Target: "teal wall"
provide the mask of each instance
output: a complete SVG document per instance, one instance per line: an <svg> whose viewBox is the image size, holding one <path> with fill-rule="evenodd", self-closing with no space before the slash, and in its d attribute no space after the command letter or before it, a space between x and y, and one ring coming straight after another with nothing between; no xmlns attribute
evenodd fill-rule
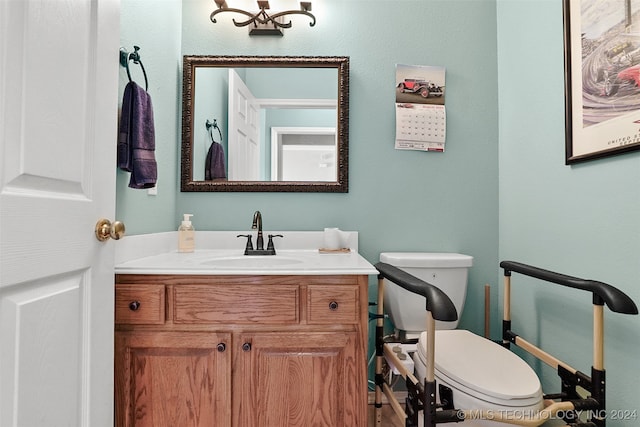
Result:
<svg viewBox="0 0 640 427"><path fill-rule="evenodd" d="M127 225L127 234L143 234L177 229L179 223L176 211L179 172L178 163L179 154L181 91L181 76L182 56L180 43L182 0L165 0L153 2L146 0L121 0L121 47L132 53L134 44L140 47L139 53L149 81L149 92L153 102L156 143L156 160L158 164L157 196L149 196L146 190L136 190L128 188L129 172L117 171L116 216ZM130 61L130 69L132 77L139 85L144 86L144 77L140 67ZM119 99L122 99L124 88L128 80L126 70L120 66L120 88Z"/></svg>
<svg viewBox="0 0 640 427"><path fill-rule="evenodd" d="M319 22L311 29L301 17L282 38L249 38L244 29L233 29L228 16L221 15L218 25L210 22L211 0L185 0L182 9L178 0L151 3L146 0L122 0L122 44L126 47L139 43L150 79L156 115L160 175L158 197L126 188L127 174L118 173L118 217L126 222L131 235L177 229L182 212L193 213L197 230L248 230L254 209L262 210L266 229L318 230L331 225L360 231L360 252L373 263L382 251L457 251L475 256L462 326L481 333L484 283L492 284L494 337L498 334L499 259L512 259L579 276L612 283L640 302L640 249L640 152L569 166L564 165L563 29L561 0L349 0L324 0L313 4ZM350 186L348 194L236 193L179 193L180 90L181 54L274 55L342 55L350 57ZM579 370L588 372L592 363L590 296L513 276L514 329ZM446 66L447 145L445 154L393 150L395 64ZM640 316L624 316L605 311L608 409L640 410L635 361L640 355ZM536 364L548 392L556 390L558 382L550 368ZM633 426L638 422L609 420L607 426ZM182 31L177 19L181 14L186 24Z"/></svg>
<svg viewBox="0 0 640 427"><path fill-rule="evenodd" d="M294 27L281 37L249 37L246 30L233 27L230 15L220 15L217 25L208 20L215 4L209 0L184 0L180 11L178 0L151 2L147 0L122 0L122 46L138 45L149 76L155 112L159 169L158 196L148 196L146 191L126 189L129 174L118 172L117 216L127 224L129 235L177 229L183 213L193 213L194 226L200 230L249 230L253 211L262 210L265 229L316 230L331 226L360 231L360 253L374 264L382 251L457 251L475 256L468 301L461 324L479 332L483 324L483 284L495 284L498 247L498 142L496 17L495 0L383 1L324 0L312 6L319 22L311 29L305 17L294 17ZM243 193L179 193L179 164L181 112L179 100L181 75L178 70L182 55L334 55L350 57L350 111L349 194ZM395 150L395 64L446 66L447 70L447 142L445 154ZM401 7L408 13L389 13ZM182 34L178 22L182 14Z"/></svg>
<svg viewBox="0 0 640 427"><path fill-rule="evenodd" d="M564 166L564 95L562 3L558 0L497 0L498 46L500 166L499 195L499 259L512 259L581 277L601 280L618 287L640 303L640 152L569 166ZM547 283L538 283L514 275L512 287L513 299L513 329L577 369L589 373L592 362L592 319L590 294L567 289L558 289ZM637 360L640 355L640 316L624 316L605 309L605 366L607 370L607 409L636 411L636 419L607 420L607 426L636 426L640 415L640 396L637 383ZM536 365L542 374L547 391L559 389L558 381L551 367Z"/></svg>

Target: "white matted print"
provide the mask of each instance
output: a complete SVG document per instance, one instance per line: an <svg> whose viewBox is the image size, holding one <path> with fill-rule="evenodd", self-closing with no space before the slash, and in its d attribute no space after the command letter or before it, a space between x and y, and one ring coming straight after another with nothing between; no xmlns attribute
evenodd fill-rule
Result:
<svg viewBox="0 0 640 427"><path fill-rule="evenodd" d="M565 163L569 164L640 149L640 0L564 0L565 71L566 119Z"/></svg>

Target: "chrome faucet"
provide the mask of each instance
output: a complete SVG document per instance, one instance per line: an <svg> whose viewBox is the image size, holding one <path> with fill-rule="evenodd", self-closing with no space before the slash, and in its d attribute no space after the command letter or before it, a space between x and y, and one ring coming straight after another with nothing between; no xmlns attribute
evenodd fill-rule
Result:
<svg viewBox="0 0 640 427"><path fill-rule="evenodd" d="M256 246L256 250L264 250L263 230L262 223L262 216L260 211L255 211L252 224L252 229L258 229L257 235Z"/></svg>

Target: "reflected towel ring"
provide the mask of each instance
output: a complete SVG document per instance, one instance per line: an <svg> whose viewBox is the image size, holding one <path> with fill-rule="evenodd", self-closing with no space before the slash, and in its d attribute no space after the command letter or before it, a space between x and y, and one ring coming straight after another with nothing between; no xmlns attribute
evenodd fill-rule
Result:
<svg viewBox="0 0 640 427"><path fill-rule="evenodd" d="M216 142L213 136L213 133L212 128L214 128L218 130L220 137L220 142L221 144L223 139L221 131L217 124L217 120L215 118L212 123L208 118L206 122L206 127L208 131L211 141L212 142Z"/></svg>
<svg viewBox="0 0 640 427"><path fill-rule="evenodd" d="M145 91L148 91L148 81L145 69L141 60L140 56L138 52L141 48L138 46L134 46L134 52L129 53L126 49L120 47L120 64L126 68L128 78L131 83L133 81L131 75L129 67L129 61L132 60L136 64L140 65L144 76L145 82Z"/></svg>

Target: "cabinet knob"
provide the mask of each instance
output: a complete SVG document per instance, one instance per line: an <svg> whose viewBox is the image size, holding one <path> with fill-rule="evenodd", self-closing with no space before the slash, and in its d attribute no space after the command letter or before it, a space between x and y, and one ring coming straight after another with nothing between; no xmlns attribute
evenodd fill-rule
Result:
<svg viewBox="0 0 640 427"><path fill-rule="evenodd" d="M247 342L245 342L242 346L242 350L246 352L250 351L251 349L251 343Z"/></svg>
<svg viewBox="0 0 640 427"><path fill-rule="evenodd" d="M333 311L334 311L338 309L338 302L336 301L331 301L329 304L329 309Z"/></svg>
<svg viewBox="0 0 640 427"><path fill-rule="evenodd" d="M217 351L220 352L224 352L226 349L226 344L224 343L218 343L217 346Z"/></svg>
<svg viewBox="0 0 640 427"><path fill-rule="evenodd" d="M139 301L133 301L129 303L129 309L132 311L136 311L140 308L141 304Z"/></svg>

